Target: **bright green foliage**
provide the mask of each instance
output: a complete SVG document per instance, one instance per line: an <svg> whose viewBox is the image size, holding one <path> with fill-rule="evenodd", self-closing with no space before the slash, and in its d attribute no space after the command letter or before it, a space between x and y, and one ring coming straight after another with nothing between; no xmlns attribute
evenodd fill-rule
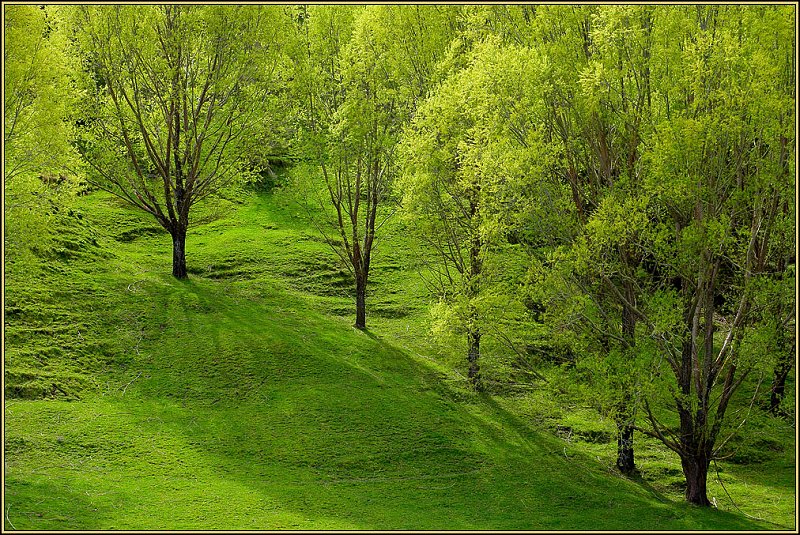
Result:
<svg viewBox="0 0 800 535"><path fill-rule="evenodd" d="M795 520L796 193L795 14L791 6L499 5L443 6L6 6L5 445L5 529L727 529L786 528ZM177 280L162 273L166 229L193 280ZM70 199L54 197L86 178L103 188ZM354 282L359 329L350 328ZM265 177L279 189L251 191ZM70 140L87 160L77 166ZM370 331L363 319L369 294Z"/></svg>
<svg viewBox="0 0 800 535"><path fill-rule="evenodd" d="M332 8L301 9L298 45L294 48L298 63L300 111L306 131L305 156L321 166L325 189L317 199L330 218L318 223L328 242L353 276L356 296L356 327L366 328L366 294L376 234L392 211L386 213L384 206L389 199L391 186L397 173L396 148L400 132L411 116L417 102L432 82L430 75L439 50L446 42L441 29L443 21L440 11L418 6L371 6L353 13L350 9ZM319 189L312 188L311 192L319 194Z"/></svg>
<svg viewBox="0 0 800 535"><path fill-rule="evenodd" d="M756 305L757 296L779 272L782 286L793 286L791 224L794 219L794 134L787 120L793 113L792 19L786 9L686 7L671 9L635 6L572 8L558 6L537 12L481 7L464 11L465 27L442 64L452 73L420 109L406 142L405 206L429 244L444 259L441 280L459 305L442 316L457 319L469 334L477 331L479 285L488 286L482 267L496 238L507 233L523 239L532 255L530 281L541 285L529 294L544 305L556 335L568 328L574 335L560 338L583 354L580 365L609 380L596 382L601 406L607 403L628 435L636 424L636 399L645 399L652 429L640 428L661 438L681 456L690 486L686 499L705 504L705 488L691 488L692 463L699 462L705 471L726 440L717 441L730 399L742 379L755 370L771 373L763 320L786 331L794 319L787 306L768 312ZM643 386L650 376L673 393L681 419L681 431L671 439L665 434L676 422L661 427L650 406L668 402ZM543 67L519 73L516 66L533 64L524 56L538 58ZM665 382L658 365L670 363L675 377ZM492 70L495 58L506 55L508 68ZM775 342L785 354L790 347L783 334ZM547 198L544 210L533 208Z"/></svg>
<svg viewBox="0 0 800 535"><path fill-rule="evenodd" d="M207 6L84 6L73 8L76 36L86 68L86 98L83 104L84 124L77 145L88 165L86 173L92 183L152 215L173 238L173 274L181 279L186 276L184 245L191 207L235 179L245 163L246 150L252 151L252 135L260 131L255 126L265 112L279 56L278 48L281 10L277 7Z"/></svg>
<svg viewBox="0 0 800 535"><path fill-rule="evenodd" d="M71 129L68 120L74 98L74 90L70 83L74 61L67 53L68 43L61 19L60 8L29 5L4 5L5 46L4 51L4 180L9 184L22 174L38 173L50 176L64 172L63 165L72 153L68 143Z"/></svg>
<svg viewBox="0 0 800 535"><path fill-rule="evenodd" d="M303 141L307 136L319 144L322 140L317 138L326 131L341 100L341 53L351 37L354 17L361 8L347 8L343 6L310 6L300 7L295 15L298 20L298 27L292 42L291 54L296 66L292 87L294 98L293 103L300 127L298 133ZM322 147L307 147L301 145L301 151L313 153L325 149Z"/></svg>
<svg viewBox="0 0 800 535"><path fill-rule="evenodd" d="M71 82L77 62L68 54L69 47L61 8L52 6L4 5L4 142L4 204L7 218L4 227L5 258L9 260L27 254L31 236L40 236L46 241L47 228L53 224L54 210L65 209L70 195L79 189L79 182L67 168L74 164L76 155L69 143L71 132L70 119L76 92Z"/></svg>
<svg viewBox="0 0 800 535"><path fill-rule="evenodd" d="M543 113L540 96L542 89L536 85L547 65L543 58L529 49L500 47L497 41L489 40L476 46L469 56L469 67L450 75L420 107L405 137L402 148L405 176L399 185L407 218L426 249L425 257L433 259L428 269L430 282L442 301L436 323L465 336L471 356L484 333L515 345L508 337L508 323L500 325L501 317L509 315L518 322L526 315L525 308L513 300L514 286L501 283L504 277L499 258L509 231L522 217L531 217L540 206L521 210L517 203L521 190L542 192L527 177L542 175L552 159L535 124L536 113Z"/></svg>
<svg viewBox="0 0 800 535"><path fill-rule="evenodd" d="M774 9L710 8L682 13L697 30L684 41L685 49L680 62L672 67L674 76L660 88L664 95L679 95L657 116L656 131L647 156L651 213L664 225L654 232L653 258L662 274L660 292L671 302L674 322L659 341L659 347L674 369L679 389L673 389L678 414L693 413L693 424L701 445L715 457L727 440L721 436L726 407L733 390L747 374L769 371L768 347L757 341L763 337L766 308L763 292L769 292L778 273L781 286L794 278L790 271L784 279L786 261L795 255L790 221L794 221L794 136L786 120L795 113L787 61L793 22L787 11ZM666 441L683 456L684 439ZM670 289L666 284L670 277L682 280L682 287ZM782 313L766 322L774 327L776 321L788 327ZM763 21L770 20L769 32Z"/></svg>
<svg viewBox="0 0 800 535"><path fill-rule="evenodd" d="M80 8L74 15L79 27L77 34L88 70L86 82L90 97L85 101L86 127L81 133L80 146L92 167L95 180L117 194L152 213L167 215L178 180L189 191L193 183L199 201L218 185L231 179L242 143L264 111L262 104L270 90L279 57L277 50L279 24L268 24L268 20L280 21L279 10L245 9L228 6L165 9L153 6ZM171 182L167 190L168 198L160 202L154 197L164 186L162 178ZM122 160L116 156L121 150L129 157Z"/></svg>
<svg viewBox="0 0 800 535"><path fill-rule="evenodd" d="M545 50L573 49L567 58L578 75L570 80L564 73L553 79L553 94L569 96L554 106L549 121L562 155L562 174L572 190L576 219L584 224L578 238L538 269L553 291L542 290L551 317L596 340L595 352L603 361L596 371L605 370L624 397L636 392L645 403L652 428L643 430L662 439L681 456L688 483L687 500L706 504L705 471L727 442L721 435L730 398L747 374L770 372L762 321L766 312L755 303L777 273L789 275L779 284L794 284L786 266L794 254L788 222L794 220L793 134L786 119L793 115L790 56L792 19L786 10L704 7L667 10L636 6L604 9L583 18L576 32L542 33ZM770 310L771 324L787 329L793 317ZM678 416L660 424L664 409L674 402ZM693 462L701 466L701 488L692 485ZM648 375L658 389L643 388ZM572 269L555 267L565 261ZM674 374L664 375L667 364Z"/></svg>

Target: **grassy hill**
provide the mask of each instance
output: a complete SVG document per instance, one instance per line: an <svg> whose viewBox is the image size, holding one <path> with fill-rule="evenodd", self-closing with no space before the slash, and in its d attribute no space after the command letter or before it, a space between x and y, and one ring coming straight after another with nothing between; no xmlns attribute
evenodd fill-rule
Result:
<svg viewBox="0 0 800 535"><path fill-rule="evenodd" d="M368 332L354 330L347 275L288 191L238 195L202 209L187 239L188 282L170 277L171 241L150 220L100 192L79 198L73 208L50 216L50 239L39 239L30 254L21 250L7 258L5 300L5 529L496 529L711 530L792 528L795 514L795 461L792 447L772 452L750 464L720 463L721 478L741 509L766 521L750 519L732 506L717 482L709 482L720 509L696 509L681 502L679 462L661 447L637 436L642 477L629 481L613 470L613 445L600 418L583 407L558 405L548 391L533 389L522 395L474 395L428 340L425 291L406 249L396 243L376 258L374 291L368 303ZM795 436L788 424L774 424L783 438Z"/></svg>

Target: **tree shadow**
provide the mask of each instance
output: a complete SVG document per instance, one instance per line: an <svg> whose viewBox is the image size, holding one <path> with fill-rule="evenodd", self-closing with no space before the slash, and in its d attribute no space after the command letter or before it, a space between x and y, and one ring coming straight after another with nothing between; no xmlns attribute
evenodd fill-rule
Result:
<svg viewBox="0 0 800 535"><path fill-rule="evenodd" d="M147 425L152 433L181 437L221 481L232 481L294 518L309 518L286 527L449 529L631 529L643 517L650 526L663 517L665 525L682 529L728 527L745 529L757 526L732 515L715 517L693 512L668 501L655 504L626 480L606 477L595 461L586 455L562 453L562 442L536 430L486 394L472 396L463 404L461 390L442 381L441 373L368 329L364 337L337 321L312 311L302 298L284 293L247 307L218 282L197 278L179 283L166 296L175 312L183 312L175 328L185 341L168 346L159 365L171 374L168 383L143 394L167 409L152 415L146 406L138 419L158 417L162 423ZM608 515L609 507L624 507L631 512Z"/></svg>
<svg viewBox="0 0 800 535"><path fill-rule="evenodd" d="M10 477L6 474L4 478L4 533L11 530L59 531L64 530L98 530L107 525L107 517L99 506L94 503L88 492L83 494L72 488L64 481L39 477L33 480Z"/></svg>

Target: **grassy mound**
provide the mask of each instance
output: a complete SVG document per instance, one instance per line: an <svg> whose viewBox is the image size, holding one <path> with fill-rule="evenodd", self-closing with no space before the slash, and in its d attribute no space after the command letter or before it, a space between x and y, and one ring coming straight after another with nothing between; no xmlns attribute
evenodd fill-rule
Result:
<svg viewBox="0 0 800 535"><path fill-rule="evenodd" d="M375 290L370 297L371 331L352 329L352 296L346 274L290 196L279 191L218 202L199 213L187 239L189 281L178 281L169 276L171 243L148 219L98 192L77 200L81 218L66 216L53 244L6 266L5 528L30 530L89 529L763 529L776 527L732 511L688 507L667 487L680 476L661 448L649 443L644 456L665 456L649 479L627 480L615 474L609 430L591 414L553 407L553 419L541 418L549 393L534 389L524 395L476 396L464 388L459 376L428 352L424 292L399 247L375 262ZM766 458L762 465L724 465L729 490L749 485L751 503L779 503L772 511L763 506L758 512L774 522L790 522L793 514L793 458L786 452ZM776 471L761 478L760 466Z"/></svg>

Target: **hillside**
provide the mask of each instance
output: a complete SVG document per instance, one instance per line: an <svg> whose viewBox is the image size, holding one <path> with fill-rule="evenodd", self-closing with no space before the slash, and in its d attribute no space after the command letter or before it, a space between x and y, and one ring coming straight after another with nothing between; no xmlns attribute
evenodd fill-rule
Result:
<svg viewBox="0 0 800 535"><path fill-rule="evenodd" d="M385 255L377 254L366 333L354 329L347 276L289 191L238 193L203 208L187 238L188 281L175 280L169 273L170 241L149 219L102 193L91 193L50 218L51 240L41 240L33 252L7 258L5 277L5 530L95 529L453 529L750 530L792 528L795 514L795 462L793 448L777 448L748 463L720 463L721 478L741 509L765 521L752 520L733 507L713 475L708 480L719 509L694 508L681 502L680 463L666 449L637 436L642 477L623 479L613 469L614 447L604 421L586 408L561 404L542 385L520 394L475 394L428 340L426 294L397 228ZM771 423L771 445L793 441L794 430L787 424ZM569 438L556 433L569 426Z"/></svg>

